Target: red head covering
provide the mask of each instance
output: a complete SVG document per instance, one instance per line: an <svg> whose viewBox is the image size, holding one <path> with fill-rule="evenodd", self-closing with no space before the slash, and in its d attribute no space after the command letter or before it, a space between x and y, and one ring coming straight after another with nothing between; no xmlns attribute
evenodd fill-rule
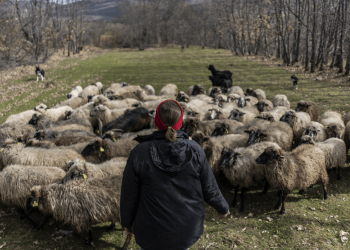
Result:
<svg viewBox="0 0 350 250"><path fill-rule="evenodd" d="M155 125L159 130L164 131L168 129L168 127L164 125L160 118L159 113L159 107L164 103L167 101L172 101L174 102L180 107L181 111L181 115L178 121L171 127L175 130L176 130L180 129L182 125L183 115L183 110L181 106L177 101L173 100L167 100L160 103L157 108L155 117L154 121Z"/></svg>

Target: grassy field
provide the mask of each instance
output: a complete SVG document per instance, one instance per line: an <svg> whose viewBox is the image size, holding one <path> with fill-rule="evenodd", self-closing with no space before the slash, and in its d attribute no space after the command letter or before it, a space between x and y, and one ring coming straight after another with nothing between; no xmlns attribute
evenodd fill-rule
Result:
<svg viewBox="0 0 350 250"><path fill-rule="evenodd" d="M110 83L126 81L130 84L144 86L149 83L154 86L157 92L167 83L176 83L180 90L186 90L189 85L201 84L208 88L211 84L207 77L210 73L205 67L212 63L219 69L228 69L234 72L233 79L234 85L239 85L244 89L248 87L264 89L269 100L276 94L287 94L293 108L299 100L303 99L315 101L322 112L329 109L337 110L344 114L350 111L349 103L350 99L348 81L335 79L324 81L317 81L310 75L299 74L299 88L296 92L292 90L291 72L282 67L274 67L231 55L228 51L193 48L181 53L179 49L157 49L142 51L113 51L92 56L88 59L82 60L78 58L67 59L59 63L56 68L46 70L46 81L37 83L34 74L0 87L2 101L0 105L1 115L0 122L4 121L9 115L30 109L41 102L51 106L66 98L66 94L76 85L86 86L99 80L107 87ZM190 250L222 249L348 249L347 240L340 238L340 231L350 232L350 200L349 189L350 168L344 168L342 181L337 181L333 171L330 176L329 199L324 202L322 188L317 185L301 196L295 192L287 197L286 215L280 216L273 208L277 201L277 192L271 189L265 197L258 194L263 190L260 186L250 190L246 195L246 212L238 215L238 207L231 209L231 217L220 221L215 211L206 205L205 228L204 234ZM0 249L87 249L82 240L77 237L63 237L55 233L61 225L53 220L40 232L33 232L27 223L19 220L19 216L14 209L0 205ZM106 233L108 223L94 227L96 249L120 249L124 241L122 232L118 231ZM226 181L219 181L220 187L228 202L231 203L233 198L233 189ZM32 214L33 219L39 221L43 218L38 214ZM137 243L133 240L130 249L138 249Z"/></svg>

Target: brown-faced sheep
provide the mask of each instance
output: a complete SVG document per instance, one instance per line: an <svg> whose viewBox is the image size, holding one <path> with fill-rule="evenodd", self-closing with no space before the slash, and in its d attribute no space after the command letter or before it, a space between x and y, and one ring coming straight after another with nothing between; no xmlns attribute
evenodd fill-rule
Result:
<svg viewBox="0 0 350 250"><path fill-rule="evenodd" d="M319 120L319 111L317 106L316 103L312 102L313 101L308 101L300 100L297 104L297 106L295 110L297 112L305 112L309 114L311 118L312 121L314 121L318 122Z"/></svg>
<svg viewBox="0 0 350 250"><path fill-rule="evenodd" d="M69 106L73 109L75 109L86 104L87 103L87 99L85 102L84 98L80 97L75 97L70 99L62 101L55 105L53 108L56 108L64 106Z"/></svg>
<svg viewBox="0 0 350 250"><path fill-rule="evenodd" d="M224 147L229 147L233 148L240 147L247 147L247 141L248 137L244 135L234 134L227 135L216 137L207 137L201 132L197 132L193 134L192 140L196 141L203 149L206 155L209 164L215 176L218 177L220 173L219 165L221 157L221 152Z"/></svg>
<svg viewBox="0 0 350 250"><path fill-rule="evenodd" d="M178 93L178 89L176 85L174 84L169 84L165 85L161 90L160 89L159 96L166 95L176 96Z"/></svg>
<svg viewBox="0 0 350 250"><path fill-rule="evenodd" d="M325 111L327 112L323 113L320 119L320 124L324 125L327 136L327 138L335 137L340 139L344 139L345 127L345 126L340 113L333 111Z"/></svg>
<svg viewBox="0 0 350 250"><path fill-rule="evenodd" d="M112 222L110 229L114 228L116 222L120 221L120 199L122 176L114 176L101 179L97 178L76 180L65 184L53 184L46 186L35 186L31 188L31 204L35 204L39 210L46 215L52 215L54 219L72 227L77 233L88 232L89 237L87 243L93 245L93 240L91 226L105 222ZM126 250L132 237L132 231L129 231L127 238L122 249Z"/></svg>
<svg viewBox="0 0 350 250"><path fill-rule="evenodd" d="M307 135L311 137L312 137L315 142L321 142L326 140L327 139L327 135L325 131L325 129L323 125L317 122L312 121L306 128L303 134L303 135Z"/></svg>
<svg viewBox="0 0 350 250"><path fill-rule="evenodd" d="M339 181L341 178L341 169L344 168L346 161L346 146L343 140L336 138L330 138L322 142L318 142L316 143L312 137L307 135L304 135L301 139L300 145L301 144L308 144L315 145L320 148L323 152L325 156L325 160L326 168L329 170L335 167L338 171L338 175L337 177Z"/></svg>
<svg viewBox="0 0 350 250"><path fill-rule="evenodd" d="M282 200L282 207L279 214L285 214L285 202L287 195L296 190L300 190L305 189L318 182L324 186L324 199L326 200L328 197L326 185L327 185L329 180L325 164L325 155L321 149L312 145L302 145L291 152L285 152L276 143L274 146L266 148L264 151L255 161L259 164L264 164L265 176L269 185L279 190L279 199L278 203L275 207L277 210L280 206Z"/></svg>
<svg viewBox="0 0 350 250"><path fill-rule="evenodd" d="M290 109L290 102L288 100L287 96L283 95L275 95L272 102L273 102L274 107L283 106L287 107L287 109Z"/></svg>
<svg viewBox="0 0 350 250"><path fill-rule="evenodd" d="M217 121L201 121L197 118L194 118L190 117L183 121L182 130L188 134L190 136L191 136L197 131L204 132L202 133L206 136L210 136L214 130L215 129L215 125Z"/></svg>
<svg viewBox="0 0 350 250"><path fill-rule="evenodd" d="M54 183L61 183L62 179L65 176L66 172L60 168L43 166L34 166L16 165L12 165L5 168L0 174L0 192L1 202L7 206L14 206L18 208L21 215L29 221L34 229L36 230L40 229L41 225L36 225L30 218L26 216L25 212L27 201L30 196L30 190L33 186L40 185L48 185Z"/></svg>
<svg viewBox="0 0 350 250"><path fill-rule="evenodd" d="M255 159L263 153L266 148L271 146L274 144L271 142L262 142L246 147L240 147L233 150L229 148L223 148L221 153L219 166L223 171L226 177L235 188L235 191L233 201L231 204L231 207L235 207L237 199L238 189L241 186L241 205L239 210L240 214L244 212L245 204L244 199L245 193L247 189L261 182L265 181L265 177L264 168L256 163ZM263 195L267 193L269 185L267 181L263 193Z"/></svg>
<svg viewBox="0 0 350 250"><path fill-rule="evenodd" d="M253 126L245 130L246 133L249 134L248 145L251 145L257 143L266 141L273 142L277 143L282 149L286 151L290 151L292 146L293 140L293 131L290 126L286 123L282 122L273 122L269 124L268 125L268 126L259 127L257 126Z"/></svg>
<svg viewBox="0 0 350 250"><path fill-rule="evenodd" d="M49 149L33 147L26 147L22 144L18 144L14 141L10 141L5 142L5 147L1 150L0 155L0 162L1 168L5 167L9 165L16 165L43 166L54 166L66 170L68 169L67 162L70 160L78 159L85 160L82 156L76 152L72 150L63 149L57 148Z"/></svg>
<svg viewBox="0 0 350 250"><path fill-rule="evenodd" d="M285 122L289 124L293 131L293 147L299 145L300 141L301 138L304 132L304 128L306 128L311 122L311 120L310 115L304 112L298 112L298 113L293 110L289 110L284 113L284 114L280 119L280 121Z"/></svg>
<svg viewBox="0 0 350 250"><path fill-rule="evenodd" d="M46 116L42 114L38 115L34 114L32 118L29 122L29 124L34 126L37 130L42 130L49 129L53 131L75 130L82 130L86 131L93 132L93 129L91 124L89 120L83 119L73 119L54 122L50 122L50 121Z"/></svg>
<svg viewBox="0 0 350 250"><path fill-rule="evenodd" d="M94 164L78 160L71 161L69 164L70 166L68 171L62 180L62 183L66 183L70 181L74 181L80 179L85 179L98 178L102 179L111 176L123 175L124 170L126 165L127 159L126 157L116 157L106 162L99 164Z"/></svg>
<svg viewBox="0 0 350 250"><path fill-rule="evenodd" d="M265 91L264 91L260 89L255 89L255 90L251 88L247 88L245 95L247 96L251 96L255 97L260 101L266 100L266 95Z"/></svg>

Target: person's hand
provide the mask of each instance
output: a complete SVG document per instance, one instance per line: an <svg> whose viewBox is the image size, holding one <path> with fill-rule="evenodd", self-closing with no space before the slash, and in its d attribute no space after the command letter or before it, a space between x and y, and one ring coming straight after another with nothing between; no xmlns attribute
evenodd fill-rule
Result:
<svg viewBox="0 0 350 250"><path fill-rule="evenodd" d="M222 219L226 218L229 214L230 216L230 212L228 211L227 213L223 215L224 214L220 214L219 218Z"/></svg>

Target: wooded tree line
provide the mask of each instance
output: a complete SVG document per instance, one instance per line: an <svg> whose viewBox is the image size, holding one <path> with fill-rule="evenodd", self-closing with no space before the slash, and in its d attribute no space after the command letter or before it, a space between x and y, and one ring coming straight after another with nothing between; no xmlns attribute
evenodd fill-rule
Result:
<svg viewBox="0 0 350 250"><path fill-rule="evenodd" d="M345 0L211 0L201 4L191 5L183 1L171 0L136 0L132 2L126 0L117 6L123 14L118 20L124 24L121 42L122 46L133 46L144 49L153 44L179 44L184 48L190 45L197 45L216 48L223 47L230 50L236 55L262 55L268 57L275 56L283 59L284 64L291 65L299 62L303 64L307 70L314 72L317 68L322 71L326 65L339 68L339 71L349 75L350 67L349 17L349 3ZM346 65L343 64L346 58Z"/></svg>
<svg viewBox="0 0 350 250"><path fill-rule="evenodd" d="M24 1L12 0L0 0L0 69L13 66L44 62L53 52L58 51L59 47L64 49L63 53L67 53L68 57L72 53L79 53L81 47L84 32L83 27L83 2L74 0L28 0Z"/></svg>

